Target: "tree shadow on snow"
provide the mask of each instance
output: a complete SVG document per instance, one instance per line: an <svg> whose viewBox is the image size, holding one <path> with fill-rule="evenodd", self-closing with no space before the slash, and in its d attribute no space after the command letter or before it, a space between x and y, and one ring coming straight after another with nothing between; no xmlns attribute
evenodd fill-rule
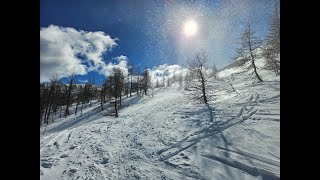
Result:
<svg viewBox="0 0 320 180"><path fill-rule="evenodd" d="M182 119L187 119L189 128L190 127L204 127L215 121L215 117L216 109L212 107L208 104L202 104L193 109L186 109L177 113L180 117Z"/></svg>
<svg viewBox="0 0 320 180"><path fill-rule="evenodd" d="M48 130L46 131L49 133L56 132L71 128L77 127L84 124L91 122L98 119L102 117L102 116L99 112L101 111L101 107L99 106L97 107L96 107L89 112L79 116L74 117L64 122L59 124L59 125Z"/></svg>

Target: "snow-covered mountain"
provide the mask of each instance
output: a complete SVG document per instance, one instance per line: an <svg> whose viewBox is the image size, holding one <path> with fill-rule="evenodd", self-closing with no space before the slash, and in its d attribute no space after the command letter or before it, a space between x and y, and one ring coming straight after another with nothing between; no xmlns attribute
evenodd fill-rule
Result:
<svg viewBox="0 0 320 180"><path fill-rule="evenodd" d="M123 97L123 107L119 113L119 117L105 116L105 112L101 111L98 103L84 110L82 115L71 115L45 127L41 127L40 150L40 179L168 179L280 179L280 78L265 70L258 70L265 82L255 84L248 73L239 73L242 68L230 66L219 72L217 80L210 79L209 83L212 87L209 91L213 97L209 102L211 109L204 104L193 102L187 92L177 84L168 87L154 88L153 97L146 96L139 98L134 95L128 98ZM259 67L264 67L264 59L260 59L256 62ZM234 86L235 91L231 90L230 83Z"/></svg>

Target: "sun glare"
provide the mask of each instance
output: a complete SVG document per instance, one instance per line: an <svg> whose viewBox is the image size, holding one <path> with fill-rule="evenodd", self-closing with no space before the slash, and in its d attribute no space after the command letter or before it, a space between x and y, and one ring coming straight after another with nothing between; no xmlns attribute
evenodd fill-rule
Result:
<svg viewBox="0 0 320 180"><path fill-rule="evenodd" d="M196 22L192 20L188 20L190 21L185 22L183 27L183 31L184 35L188 37L192 36L196 34L198 29L198 26Z"/></svg>

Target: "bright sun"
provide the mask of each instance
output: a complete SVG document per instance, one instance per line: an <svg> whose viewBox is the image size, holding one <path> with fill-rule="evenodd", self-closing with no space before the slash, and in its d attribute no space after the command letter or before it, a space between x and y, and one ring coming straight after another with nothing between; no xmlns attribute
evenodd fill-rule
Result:
<svg viewBox="0 0 320 180"><path fill-rule="evenodd" d="M189 37L195 35L197 33L198 27L197 23L195 21L191 20L190 20L186 22L185 21L183 28L183 32L185 35L185 36Z"/></svg>

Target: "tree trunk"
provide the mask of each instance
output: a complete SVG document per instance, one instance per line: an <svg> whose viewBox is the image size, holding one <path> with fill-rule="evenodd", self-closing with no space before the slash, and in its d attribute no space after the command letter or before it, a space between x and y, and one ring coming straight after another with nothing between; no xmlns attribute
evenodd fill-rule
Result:
<svg viewBox="0 0 320 180"><path fill-rule="evenodd" d="M69 86L67 100L65 115L65 119L69 114L69 106L71 98L71 94L73 82L73 75L72 75Z"/></svg>
<svg viewBox="0 0 320 180"><path fill-rule="evenodd" d="M54 91L55 84L51 84L49 95L49 101L48 102L49 106L48 104L49 108L48 106L49 109L46 119L48 123L48 119L49 120L52 107L52 98Z"/></svg>
<svg viewBox="0 0 320 180"><path fill-rule="evenodd" d="M137 87L136 91L138 97L139 95L139 86L138 83L136 87Z"/></svg>
<svg viewBox="0 0 320 180"><path fill-rule="evenodd" d="M54 113L52 113L51 118L52 124L54 121L54 117L53 119Z"/></svg>
<svg viewBox="0 0 320 180"><path fill-rule="evenodd" d="M117 97L116 95L114 104L115 112L115 117L118 117L118 113L117 102Z"/></svg>
<svg viewBox="0 0 320 180"><path fill-rule="evenodd" d="M127 77L126 89L127 87L126 93L128 99L129 96L129 74Z"/></svg>
<svg viewBox="0 0 320 180"><path fill-rule="evenodd" d="M130 85L130 97L132 97L131 92L132 94L132 75L129 77L131 78Z"/></svg>
<svg viewBox="0 0 320 180"><path fill-rule="evenodd" d="M49 119L51 114L51 108L52 110L51 105L52 104L50 104L48 113L46 119L47 119L47 123Z"/></svg>
<svg viewBox="0 0 320 180"><path fill-rule="evenodd" d="M200 73L201 82L202 90L202 91L204 102L207 103L207 99L206 94L205 85L204 78L202 72L202 67L199 73Z"/></svg>
<svg viewBox="0 0 320 180"><path fill-rule="evenodd" d="M250 40L250 36L249 38L249 42L248 43L251 57L252 65L254 69L254 72L259 81L259 82L263 82L263 81L257 72L256 66L254 62L255 60L253 54L252 45Z"/></svg>
<svg viewBox="0 0 320 180"><path fill-rule="evenodd" d="M101 107L101 111L103 111L104 110L103 105L103 89L100 93L100 97Z"/></svg>
<svg viewBox="0 0 320 180"><path fill-rule="evenodd" d="M46 107L45 113L43 119L44 117L44 123L48 122L46 120L46 119L48 108L48 104Z"/></svg>
<svg viewBox="0 0 320 180"><path fill-rule="evenodd" d="M75 112L75 116L77 114L78 106L79 103L77 101Z"/></svg>
<svg viewBox="0 0 320 180"><path fill-rule="evenodd" d="M61 104L60 109L60 119L62 116L62 110L63 106Z"/></svg>
<svg viewBox="0 0 320 180"><path fill-rule="evenodd" d="M145 83L144 92L147 97L147 85Z"/></svg>
<svg viewBox="0 0 320 180"><path fill-rule="evenodd" d="M263 81L257 72L256 65L255 65L252 53L251 52L252 63L253 69L254 67L254 72L259 81L259 82L263 82Z"/></svg>
<svg viewBox="0 0 320 180"><path fill-rule="evenodd" d="M81 116L82 114L83 104L84 104L82 101L81 110Z"/></svg>

